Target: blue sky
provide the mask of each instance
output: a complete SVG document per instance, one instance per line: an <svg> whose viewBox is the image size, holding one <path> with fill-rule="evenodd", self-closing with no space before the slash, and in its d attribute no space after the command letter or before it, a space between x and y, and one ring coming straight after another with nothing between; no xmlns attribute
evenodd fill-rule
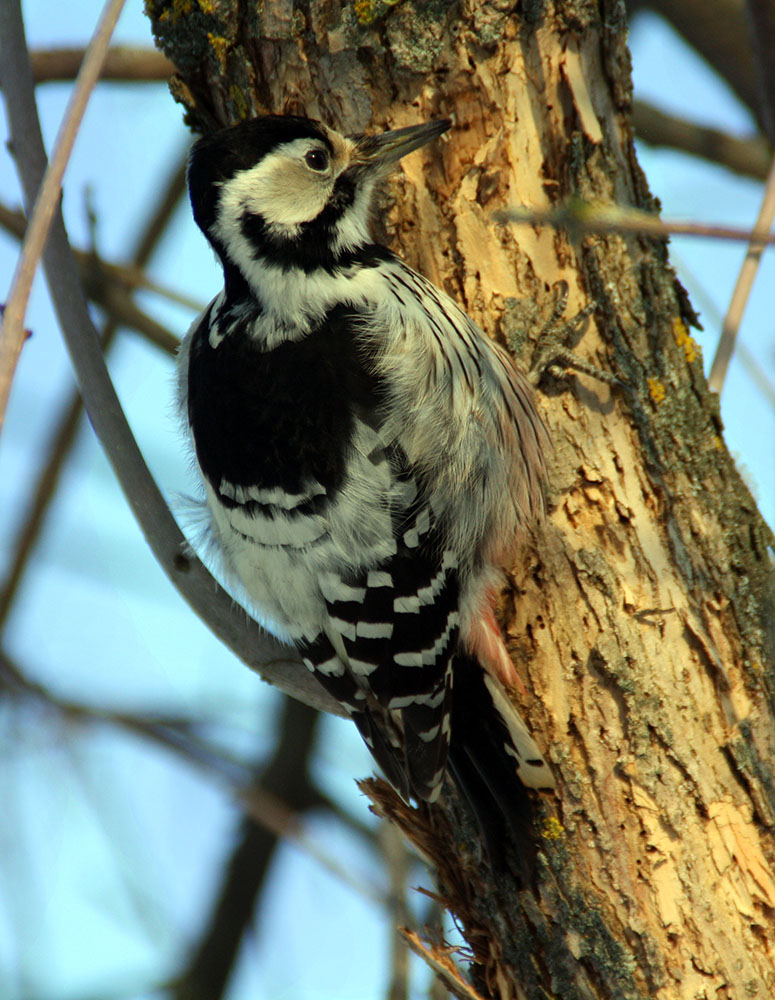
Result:
<svg viewBox="0 0 775 1000"><path fill-rule="evenodd" d="M7 707L0 715L0 992L4 997L153 996L134 992L136 983L156 984L176 970L197 929L238 813L229 793L191 767L132 738L104 729L75 731L58 726L38 708L13 715ZM19 664L62 694L127 708L188 712L211 718L213 735L250 759L271 750L276 695L233 659L189 612L152 561L88 426L83 430L4 638L6 647ZM230 998L369 1000L385 995L389 928L385 914L296 848L286 846L273 868L255 935L244 951ZM77 246L88 246L87 199L96 214L98 251L107 258L124 258L162 180L190 140L165 87L105 85L93 97L66 176L65 212L70 236ZM37 278L27 321L34 335L24 351L0 448L0 560L5 558L53 421L73 383L41 279ZM637 94L667 109L741 135L751 128L749 117L721 82L655 17L643 17L631 37ZM193 489L172 406L172 361L134 337L121 336L110 355L110 365L123 403L152 470L169 496ZM667 217L750 226L758 210L762 185L680 154L641 148L640 160ZM775 525L775 414L737 361L733 361L722 402L727 441L769 521ZM672 241L673 259L707 327L699 336L708 370L744 247L683 238ZM155 277L204 303L219 289L220 272L182 204L152 265ZM350 812L369 818L352 778L370 772L369 758L353 728L339 720L325 719L315 768L321 784ZM99 5L83 1L63 5L37 0L24 5L31 45L81 45L90 33ZM772 381L775 369L771 291L775 284L775 253L765 256L740 336ZM306 832L330 855L343 858L365 885L382 884L371 854L337 824L315 819ZM38 92L46 141L53 142L70 87L49 83ZM150 33L138 3L123 13L116 41L150 44ZM142 303L172 329L184 333L192 313L146 294ZM0 198L11 205L20 201L12 161L0 152ZM0 270L9 282L18 247L0 234Z"/></svg>

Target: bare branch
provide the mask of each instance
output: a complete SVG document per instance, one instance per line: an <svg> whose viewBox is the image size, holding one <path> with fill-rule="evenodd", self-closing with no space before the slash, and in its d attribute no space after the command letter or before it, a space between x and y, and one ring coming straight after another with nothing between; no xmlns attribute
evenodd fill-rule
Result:
<svg viewBox="0 0 775 1000"><path fill-rule="evenodd" d="M764 190L764 194L754 229L756 236L752 238L738 277L723 324L720 339L716 350L708 381L709 389L721 393L728 368L735 346L738 331L759 266L765 243L760 234L770 233L775 215L775 159L774 157ZM770 243L775 238L770 235Z"/></svg>
<svg viewBox="0 0 775 1000"><path fill-rule="evenodd" d="M409 861L408 850L398 829L391 823L383 822L380 829L380 841L390 880L390 893L389 902L391 914L391 980L387 995L389 1000L408 1000L409 992L409 966L405 935L405 926L408 921L406 895Z"/></svg>
<svg viewBox="0 0 775 1000"><path fill-rule="evenodd" d="M662 238L672 235L682 235L736 241L752 241L754 237L757 244L775 245L775 234L770 234L766 228L743 229L718 225L662 220L647 212L633 208L623 208L615 205L569 200L563 204L546 210L531 208L514 207L496 212L493 217L496 222L534 225L548 225L566 229L574 237L586 234L615 233L626 235L638 235Z"/></svg>
<svg viewBox="0 0 775 1000"><path fill-rule="evenodd" d="M141 289L157 295L162 298L190 309L195 313L201 312L205 304L176 290L152 280L137 262L127 265L106 260L94 251L72 250L80 266L84 285L98 287L108 281L121 290L134 291ZM14 210L0 202L0 227L22 241L27 231L27 223L23 213ZM91 296L87 287L87 295L100 305L106 304L96 296Z"/></svg>
<svg viewBox="0 0 775 1000"><path fill-rule="evenodd" d="M112 46L108 51L100 73L100 81L140 82L166 82L175 71L174 65L160 52L152 48L127 46ZM35 84L51 81L72 80L77 74L85 53L82 48L59 48L44 50L32 50L30 56Z"/></svg>
<svg viewBox="0 0 775 1000"><path fill-rule="evenodd" d="M681 0L680 4L672 0L625 0L630 20L636 11L649 9L663 17L720 75L744 104L754 112L758 112L758 98L750 40L750 35L746 21L745 0Z"/></svg>
<svg viewBox="0 0 775 1000"><path fill-rule="evenodd" d="M472 985L464 980L462 974L450 956L453 949L436 945L428 946L422 941L416 932L407 928L399 928L401 933L409 948L427 964L452 995L461 1000L485 1000L475 989Z"/></svg>
<svg viewBox="0 0 775 1000"><path fill-rule="evenodd" d="M770 161L770 154L766 140L760 135L752 135L746 138L740 138L664 112L646 101L636 100L633 104L633 122L637 137L648 144L671 147L702 158L739 173L765 180Z"/></svg>
<svg viewBox="0 0 775 1000"><path fill-rule="evenodd" d="M150 547L165 573L200 617L238 657L284 691L314 707L341 715L342 709L305 668L295 652L264 633L216 582L190 550L147 468L129 428L106 369L97 335L81 292L77 266L67 240L60 212L56 212L43 259L52 299L72 359L89 416ZM33 204L45 167L45 158L19 4L11 1L0 4L0 74L14 148L27 203Z"/></svg>
<svg viewBox="0 0 775 1000"><path fill-rule="evenodd" d="M85 256L79 261L84 294L103 309L113 324L135 330L152 343L168 354L174 355L180 343L178 336L161 324L138 306L120 276L120 269L103 268L98 258Z"/></svg>
<svg viewBox="0 0 775 1000"><path fill-rule="evenodd" d="M72 250L78 265L84 292L88 298L107 313L112 323L137 331L168 353L174 354L179 345L179 338L138 306L130 293L133 288L143 287L198 312L201 306L173 290L162 288L145 278L139 269L105 261L95 253ZM13 211L0 203L0 226L22 240L26 229L26 221L22 213Z"/></svg>
<svg viewBox="0 0 775 1000"><path fill-rule="evenodd" d="M303 705L290 699L284 699L280 731L272 758L242 798L247 812L240 825L230 857L224 866L217 900L183 973L176 977L169 995L176 1000L194 1000L201 997L217 1000L225 994L244 935L255 919L256 905L279 839L290 839L358 893L384 906L385 901L381 894L354 877L351 870L336 863L329 854L323 854L315 842L305 836L301 822L305 813L320 806L322 797L309 778L308 765L313 746L319 715Z"/></svg>
<svg viewBox="0 0 775 1000"><path fill-rule="evenodd" d="M147 712L142 715L133 712L114 710L59 696L46 685L31 679L13 660L4 649L0 649L0 688L10 697L34 699L55 712L69 723L113 726L170 750L187 761L209 771L211 775L234 785L235 792L239 795L248 779L248 769L245 763L229 757L221 750L213 747L195 733L200 721L185 717L164 716Z"/></svg>
<svg viewBox="0 0 775 1000"><path fill-rule="evenodd" d="M1 430L17 360L25 338L24 321L27 303L33 280L59 200L62 178L74 144L86 106L100 71L116 23L125 0L107 0L98 25L86 51L71 98L55 142L54 155L45 171L36 199L4 313L0 338L0 426Z"/></svg>
<svg viewBox="0 0 775 1000"><path fill-rule="evenodd" d="M773 52L775 52L775 6L771 0L746 0L746 9L750 43L754 54L755 74L758 90L760 115L765 131L771 142L775 142L775 67L773 63Z"/></svg>
<svg viewBox="0 0 775 1000"><path fill-rule="evenodd" d="M355 877L302 832L301 817L303 809L325 806L326 799L307 779L302 751L305 743L297 725L282 744L260 781L250 780L246 763L230 757L197 734L198 723L185 717L152 716L102 708L58 696L46 686L31 680L4 651L0 648L0 688L17 698L26 697L35 699L74 724L111 725L159 745L227 786L247 815L275 838L288 840L369 901L387 907L388 901L380 891ZM299 713L312 711L308 706L289 700L286 712L293 719ZM305 782L305 788L293 787L290 777L294 766ZM314 726L308 717L309 731L306 740L312 740ZM357 834L363 831L356 825L348 824Z"/></svg>
<svg viewBox="0 0 775 1000"><path fill-rule="evenodd" d="M97 266L110 278L115 279L115 284L130 291L144 290L170 302L180 305L191 310L195 315L203 311L207 303L189 296L151 278L141 267L129 265L119 265L106 262L100 258L96 258Z"/></svg>

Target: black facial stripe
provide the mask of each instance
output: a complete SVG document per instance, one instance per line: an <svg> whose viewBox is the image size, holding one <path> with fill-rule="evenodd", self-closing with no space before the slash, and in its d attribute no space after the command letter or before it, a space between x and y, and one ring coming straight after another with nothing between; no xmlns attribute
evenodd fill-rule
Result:
<svg viewBox="0 0 775 1000"><path fill-rule="evenodd" d="M327 215L330 205L316 219L300 225L298 234L292 237L281 236L269 226L262 216L245 211L240 220L241 232L250 245L253 259L281 267L285 272L302 271L308 274L319 269L331 272L355 265L370 268L397 259L389 249L377 244L370 244L352 249L333 251L334 223L342 213L341 209L336 212L336 219Z"/></svg>
<svg viewBox="0 0 775 1000"><path fill-rule="evenodd" d="M337 176L332 194L326 206L314 222L321 222L326 225L331 226L338 221L347 209L353 205L357 192L357 187L352 176L346 171Z"/></svg>

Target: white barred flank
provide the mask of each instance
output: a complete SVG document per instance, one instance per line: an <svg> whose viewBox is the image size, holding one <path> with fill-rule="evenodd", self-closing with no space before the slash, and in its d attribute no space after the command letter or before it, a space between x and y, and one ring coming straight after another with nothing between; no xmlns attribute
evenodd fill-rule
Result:
<svg viewBox="0 0 775 1000"><path fill-rule="evenodd" d="M391 698L388 703L389 710L398 710L406 708L412 705L421 705L430 708L438 708L442 703L446 695L446 689L443 685L434 691L428 694L419 695L419 694Z"/></svg>
<svg viewBox="0 0 775 1000"><path fill-rule="evenodd" d="M252 501L264 506L277 507L285 511L290 511L321 496L325 496L327 491L318 483L310 482L304 493L290 494L279 488L261 489L256 486L248 486L234 485L222 478L218 488L219 494L240 504L246 504Z"/></svg>
<svg viewBox="0 0 775 1000"><path fill-rule="evenodd" d="M365 638L391 639L394 627L391 622L384 622L376 623L359 621L356 626L356 636Z"/></svg>
<svg viewBox="0 0 775 1000"><path fill-rule="evenodd" d="M305 661L309 668L326 676L340 676L344 674L345 670L344 662L337 655L324 661L318 661L314 663L310 661Z"/></svg>

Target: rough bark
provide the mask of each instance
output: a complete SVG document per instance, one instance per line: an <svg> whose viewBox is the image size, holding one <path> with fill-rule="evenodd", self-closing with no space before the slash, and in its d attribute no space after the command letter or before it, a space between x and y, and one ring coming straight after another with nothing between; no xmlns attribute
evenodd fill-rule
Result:
<svg viewBox="0 0 775 1000"><path fill-rule="evenodd" d="M699 352L687 328L696 320L659 240L611 235L574 240L549 228L495 226L492 213L515 203L543 209L570 195L649 210L654 206L632 144L630 72L622 5L613 1L504 2L265 2L148 0L156 38L180 71L172 86L194 127L204 129L266 110L304 112L349 132L400 126L447 114L456 122L449 140L407 158L385 197L376 227L412 264L459 299L471 316L528 364L557 280L568 282L570 315L592 300L597 311L578 348L584 356L628 381L631 392L615 391L586 376L544 381L540 404L556 445L551 468L552 518L527 544L504 593L503 622L516 662L530 690L525 712L559 779L556 799L537 803L540 880L531 891L489 868L450 796L433 811L410 812L382 785L372 786L376 801L438 862L440 895L458 916L475 956L471 974L480 993L500 998L742 998L775 994L773 841L775 781L773 540L723 443L717 400L707 392Z"/></svg>

